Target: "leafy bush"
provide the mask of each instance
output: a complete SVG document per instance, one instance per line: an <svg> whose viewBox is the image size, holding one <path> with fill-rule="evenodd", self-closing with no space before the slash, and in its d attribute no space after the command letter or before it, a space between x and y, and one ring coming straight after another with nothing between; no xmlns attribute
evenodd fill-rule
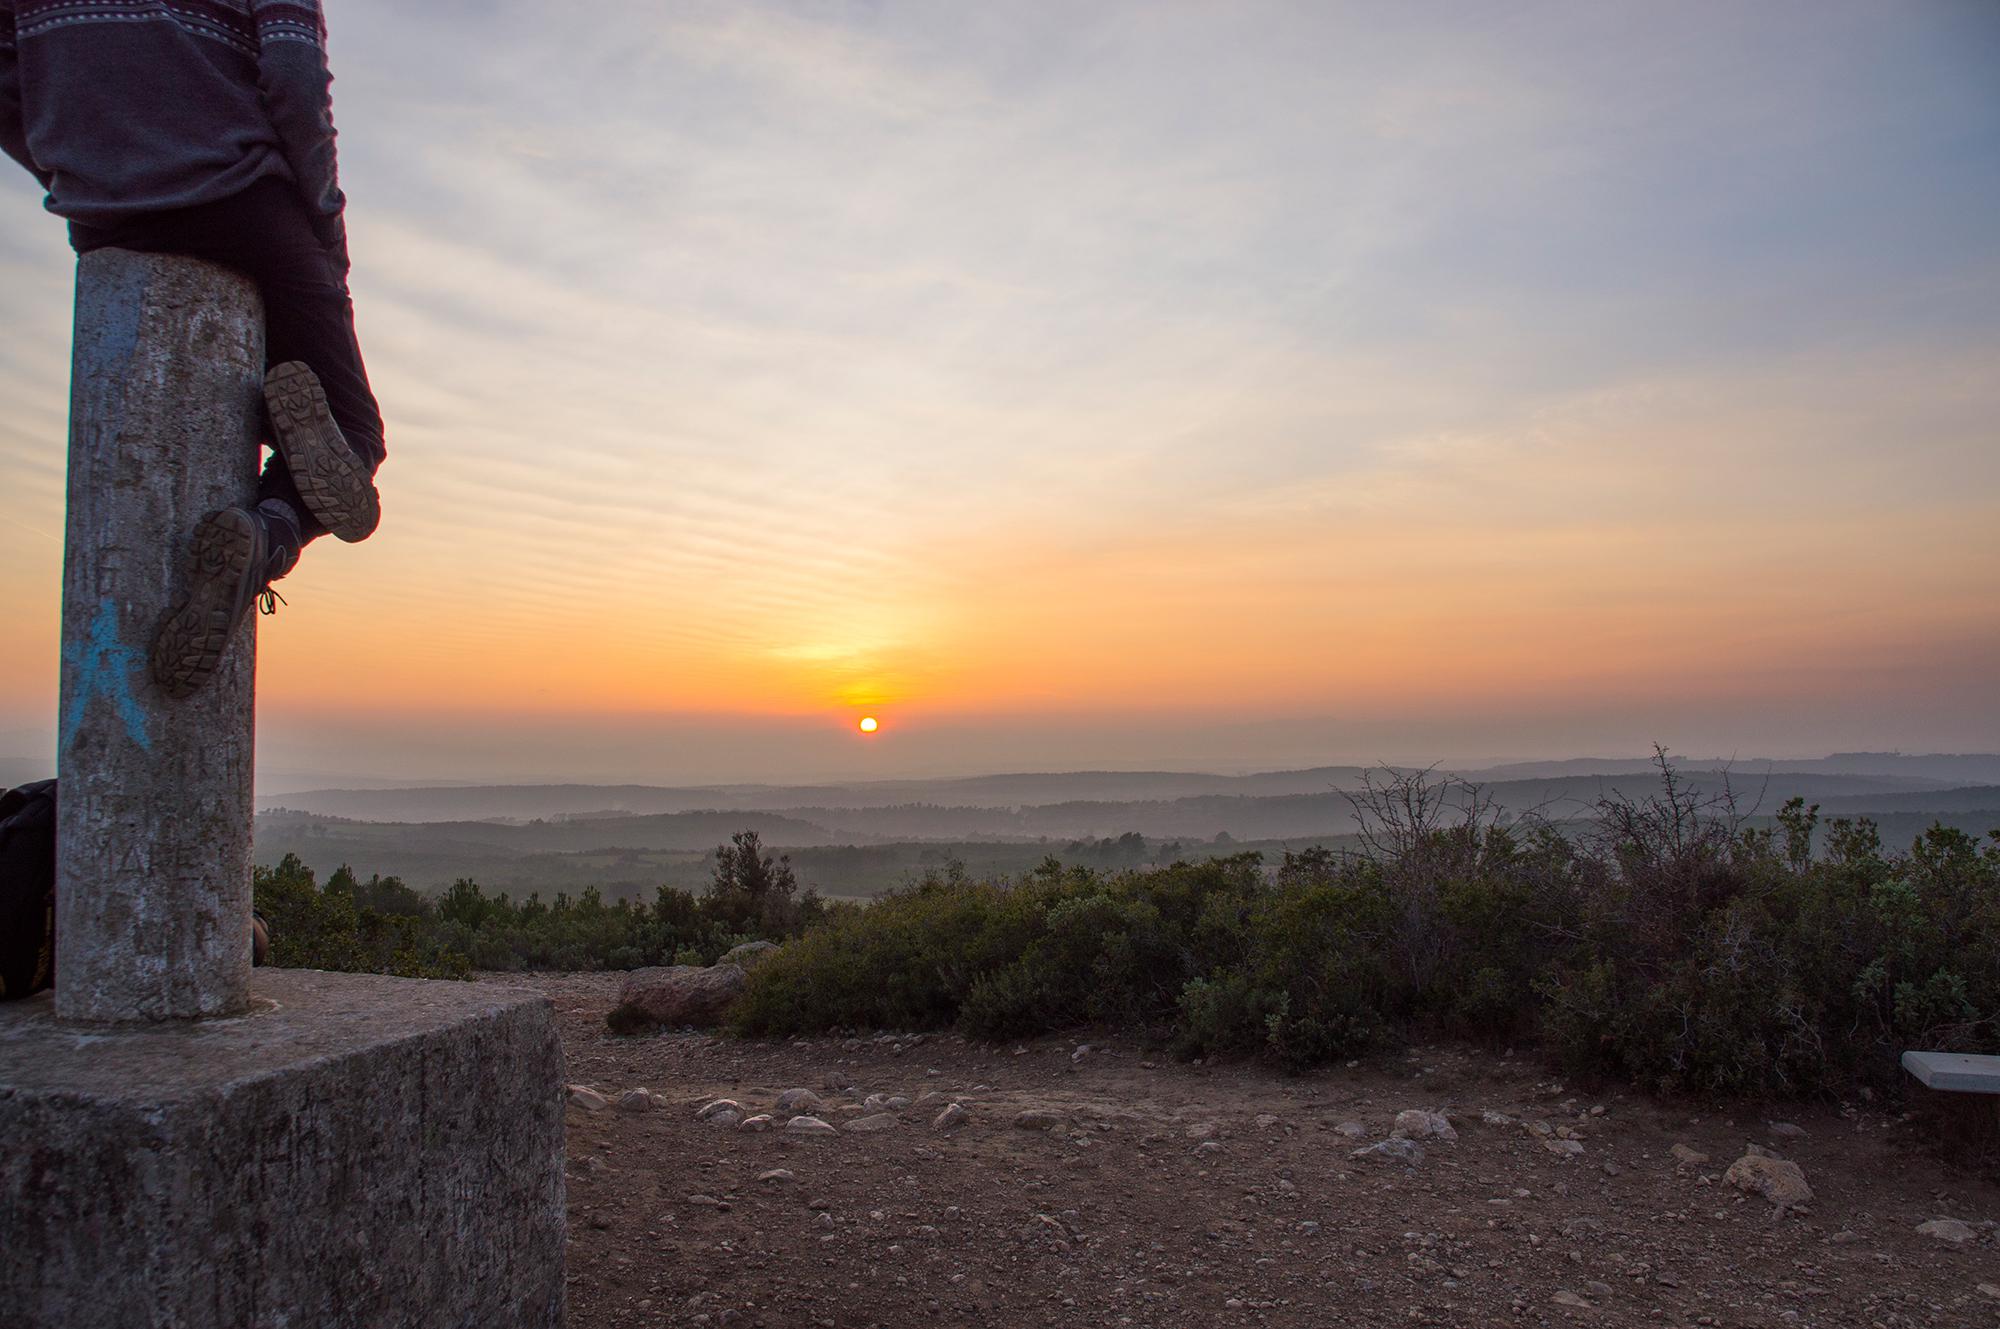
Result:
<svg viewBox="0 0 2000 1329"><path fill-rule="evenodd" d="M316 884L313 872L291 854L272 869L256 868L253 874L253 902L270 927L273 965L390 973L404 976L461 978L472 969L465 955L439 943L426 925L424 913L402 911L426 909L421 898L394 879L374 878L364 885L346 867L334 872L323 889Z"/></svg>
<svg viewBox="0 0 2000 1329"><path fill-rule="evenodd" d="M734 1017L741 1033L770 1034L867 1027L940 1028L1001 1040L1093 1021L1141 1029L1191 1055L1250 1051L1296 1068L1384 1047L1415 1035L1537 1042L1573 1068L1661 1087L1738 1094L1838 1092L1864 1081L1892 1087L1903 1048L2000 1051L2000 844L1935 827L1903 855L1887 854L1867 822L1820 823L1814 810L1794 801L1767 827L1751 827L1729 799L1695 799L1661 755L1661 789L1647 800L1606 799L1586 833L1529 820L1504 826L1474 790L1418 775L1390 775L1356 794L1368 852L1345 856L1311 848L1268 868L1257 854L1142 871L1107 872L1049 862L1017 883L966 881L961 874L936 874L865 909L844 909L760 967Z"/></svg>
<svg viewBox="0 0 2000 1329"><path fill-rule="evenodd" d="M311 870L293 855L254 874L255 903L270 923L275 965L460 978L473 970L620 970L670 963L709 963L740 942L759 938L780 939L821 921L827 906L814 892L799 893L787 860L763 853L755 832L743 832L718 851L714 882L705 896L661 886L651 907L623 901L607 905L595 887L545 903L536 894L517 904L505 894L488 896L470 879L462 879L432 902L394 878L374 878L364 885L344 866L319 887Z"/></svg>
<svg viewBox="0 0 2000 1329"><path fill-rule="evenodd" d="M1869 823L1841 821L1820 828L1815 811L1794 800L1778 815L1776 828L1715 834L1718 816L1694 833L1664 817L1643 825L1613 815L1615 861L1631 869L1608 890L1586 898L1584 942L1555 957L1539 982L1545 1034L1565 1061L1661 1085L1731 1093L1836 1091L1860 1080L1893 1085L1897 1058L1906 1047L1990 1052L2000 1046L2000 838L1983 845L1961 831L1934 826L1902 856L1886 854ZM1826 852L1813 858L1808 847L1823 830Z"/></svg>

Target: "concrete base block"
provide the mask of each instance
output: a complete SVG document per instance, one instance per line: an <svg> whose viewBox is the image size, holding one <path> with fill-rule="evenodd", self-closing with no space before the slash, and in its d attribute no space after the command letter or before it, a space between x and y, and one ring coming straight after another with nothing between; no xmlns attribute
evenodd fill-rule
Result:
<svg viewBox="0 0 2000 1329"><path fill-rule="evenodd" d="M257 970L251 1014L199 1022L97 1028L56 1022L50 995L0 1006L0 1326L76 1329L116 1326L561 1326L565 1312L562 1070L553 1014L544 997L503 987L302 971Z"/></svg>

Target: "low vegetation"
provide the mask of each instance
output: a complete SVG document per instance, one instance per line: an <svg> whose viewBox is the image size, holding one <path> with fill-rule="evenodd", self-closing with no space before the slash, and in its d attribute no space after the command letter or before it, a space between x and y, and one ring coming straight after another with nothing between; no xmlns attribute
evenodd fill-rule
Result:
<svg viewBox="0 0 2000 1329"><path fill-rule="evenodd" d="M733 1017L739 1033L769 1035L851 1028L955 1029L998 1040L1089 1022L1141 1028L1190 1056L1253 1052L1298 1068L1437 1035L1540 1048L1572 1069L1664 1088L1731 1094L1848 1092L1858 1084L1892 1085L1903 1048L2000 1051L2000 842L1937 826L1894 853L1866 820L1827 822L1795 799L1769 824L1751 825L1728 795L1695 794L1663 759L1658 791L1645 799L1607 798L1589 832L1499 813L1470 786L1414 774L1387 774L1355 796L1364 842L1355 853L1308 849L1267 864L1260 853L1127 871L1050 860L1016 881L975 880L948 866L861 907L798 896L786 861L770 859L747 833L721 851L706 895L662 889L651 909L583 897L517 905L463 882L434 905L339 874L317 893L294 860L259 878L259 902L274 921L279 961L445 974L477 968L593 968L708 959L749 936L789 940L757 970Z"/></svg>
<svg viewBox="0 0 2000 1329"><path fill-rule="evenodd" d="M373 877L364 884L345 866L319 886L312 871L293 854L254 874L254 903L271 925L274 964L428 977L463 977L475 970L598 970L678 963L709 963L740 941L793 937L823 919L827 906L811 888L801 892L788 859L764 852L754 832L743 832L716 851L712 879L704 894L661 886L650 907L623 900L608 905L594 887L545 902L536 894L517 902L502 894L488 897L475 882L462 878L441 896L430 900L394 878Z"/></svg>

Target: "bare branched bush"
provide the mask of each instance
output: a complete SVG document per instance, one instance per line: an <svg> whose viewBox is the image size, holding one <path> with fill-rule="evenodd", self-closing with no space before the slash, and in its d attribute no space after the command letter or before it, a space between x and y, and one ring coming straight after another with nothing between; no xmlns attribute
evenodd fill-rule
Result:
<svg viewBox="0 0 2000 1329"><path fill-rule="evenodd" d="M1520 1029L1531 1001L1522 963L1504 951L1533 937L1555 939L1569 931L1577 865L1570 847L1536 809L1510 815L1481 786L1431 768L1408 770L1384 767L1364 773L1360 789L1343 792L1357 819L1360 856L1377 876L1393 922L1388 951L1414 1012L1465 1033L1471 1025L1497 1036Z"/></svg>
<svg viewBox="0 0 2000 1329"><path fill-rule="evenodd" d="M1642 928L1646 940L1663 942L1682 933L1691 921L1737 896L1747 884L1736 860L1747 815L1725 769L1720 790L1705 792L1676 769L1666 748L1656 745L1654 762L1658 775L1656 788L1639 798L1616 790L1599 800L1591 847L1602 858L1615 865L1624 884L1630 924Z"/></svg>

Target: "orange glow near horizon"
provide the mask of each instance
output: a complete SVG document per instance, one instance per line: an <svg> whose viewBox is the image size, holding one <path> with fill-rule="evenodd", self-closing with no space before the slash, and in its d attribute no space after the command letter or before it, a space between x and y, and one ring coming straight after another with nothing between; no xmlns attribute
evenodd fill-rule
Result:
<svg viewBox="0 0 2000 1329"><path fill-rule="evenodd" d="M381 531L364 543L315 542L256 631L260 733L345 754L293 762L347 773L520 771L679 770L781 775L808 749L871 772L1164 759L1261 758L1321 720L1345 760L1714 748L1978 750L2000 742L2000 302L1986 145L2000 128L1989 71L1945 19L1865 7L1803 40L1784 11L1751 5L1723 43L1698 8L1631 5L1603 24L1471 6L1444 22L1420 6L1275 5L1246 25L1230 6L1013 7L924 6L922 25L881 21L872 6L636 6L615 40L532 5L470 31L433 7L344 6L334 60L358 334L389 431ZM74 258L30 175L0 162L0 759L54 748ZM1188 115L1188 88L1255 89L1218 115Z"/></svg>

